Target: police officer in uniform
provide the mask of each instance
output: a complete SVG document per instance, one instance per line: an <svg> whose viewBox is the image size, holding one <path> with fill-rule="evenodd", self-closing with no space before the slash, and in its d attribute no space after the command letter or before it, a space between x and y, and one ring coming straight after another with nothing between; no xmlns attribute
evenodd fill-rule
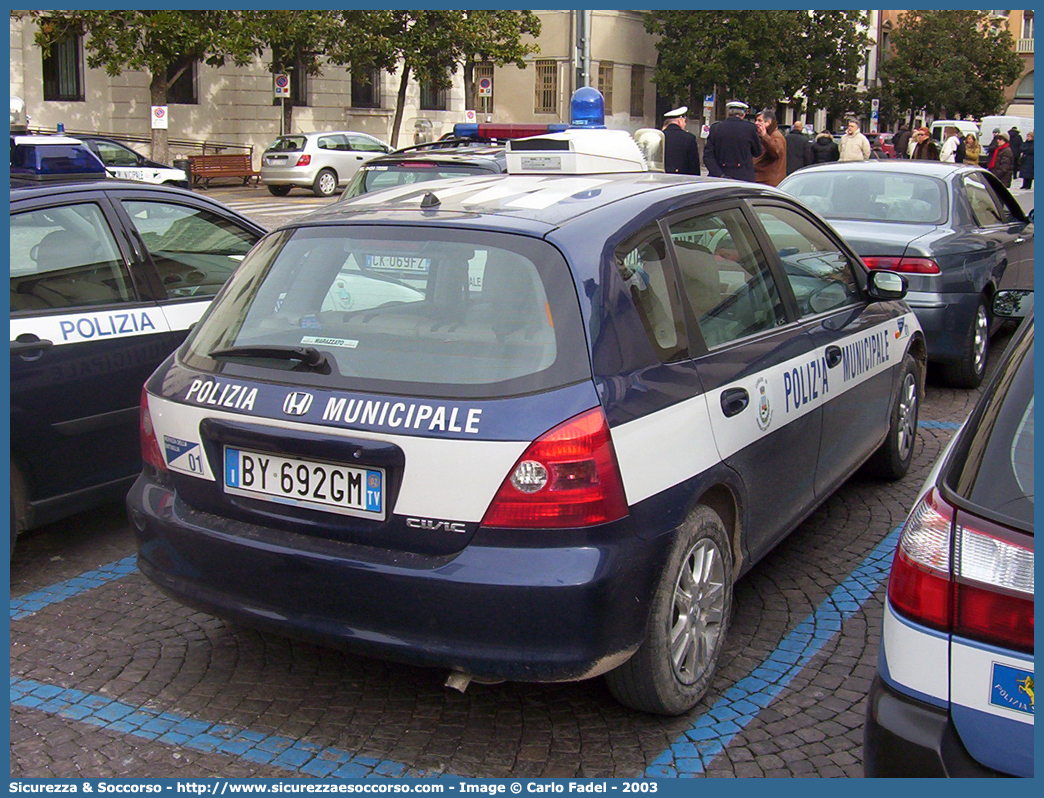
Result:
<svg viewBox="0 0 1044 798"><path fill-rule="evenodd" d="M698 142L695 136L685 130L687 106L682 106L664 114L664 172L670 174L700 175Z"/></svg>
<svg viewBox="0 0 1044 798"><path fill-rule="evenodd" d="M763 149L758 131L755 125L744 118L750 106L739 101L732 101L726 104L727 118L712 125L704 149L704 163L708 170L708 175L714 177L726 177L756 182L754 159L762 154Z"/></svg>

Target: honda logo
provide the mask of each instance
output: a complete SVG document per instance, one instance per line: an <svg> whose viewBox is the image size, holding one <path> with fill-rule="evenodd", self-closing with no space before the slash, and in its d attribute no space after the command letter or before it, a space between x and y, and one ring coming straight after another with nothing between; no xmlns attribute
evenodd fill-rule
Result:
<svg viewBox="0 0 1044 798"><path fill-rule="evenodd" d="M306 414L310 408L313 401L312 394L305 392L293 392L288 394L283 404L283 411L288 415L297 416L301 416Z"/></svg>

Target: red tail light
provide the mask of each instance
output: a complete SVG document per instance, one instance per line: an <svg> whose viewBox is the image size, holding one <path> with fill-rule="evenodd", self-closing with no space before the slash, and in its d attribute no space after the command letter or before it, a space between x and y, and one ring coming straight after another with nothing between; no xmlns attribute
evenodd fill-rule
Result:
<svg viewBox="0 0 1044 798"><path fill-rule="evenodd" d="M940 274L941 270L936 262L928 258L912 257L866 256L861 258L868 268L915 274Z"/></svg>
<svg viewBox="0 0 1044 798"><path fill-rule="evenodd" d="M932 628L948 631L951 625L951 546L952 508L939 498L937 491L933 488L914 508L902 532L893 563L888 588L888 596L894 608L903 615Z"/></svg>
<svg viewBox="0 0 1044 798"><path fill-rule="evenodd" d="M955 564L958 572L954 618L954 632L958 635L1028 652L1034 651L1034 554L1032 550L963 524L963 513L958 515L958 536L955 548ZM986 526L977 519L976 526Z"/></svg>
<svg viewBox="0 0 1044 798"><path fill-rule="evenodd" d="M152 422L148 404L148 396L144 386L141 393L140 414L140 430L141 452L143 462L161 472L166 472L167 468Z"/></svg>
<svg viewBox="0 0 1044 798"><path fill-rule="evenodd" d="M889 599L896 611L916 622L963 637L1032 653L1034 649L1034 616L1033 599L1034 555L1033 550L963 524L964 514L959 514L954 525L954 510L933 488L916 506L903 530L893 563L888 589Z"/></svg>
<svg viewBox="0 0 1044 798"><path fill-rule="evenodd" d="M530 445L501 485L482 522L482 526L517 528L559 528L587 526L610 522L626 516L627 506L620 475L605 416L599 407L575 417L547 432Z"/></svg>
<svg viewBox="0 0 1044 798"><path fill-rule="evenodd" d="M304 154L299 157L296 166L306 166L310 164L311 158L310 154Z"/></svg>

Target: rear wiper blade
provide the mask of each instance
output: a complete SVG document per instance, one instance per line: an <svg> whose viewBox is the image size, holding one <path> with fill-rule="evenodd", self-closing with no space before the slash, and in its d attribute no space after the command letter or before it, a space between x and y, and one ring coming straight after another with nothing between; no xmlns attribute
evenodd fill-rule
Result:
<svg viewBox="0 0 1044 798"><path fill-rule="evenodd" d="M309 369L318 373L325 374L331 374L331 367L326 355L313 347L300 347L276 345L264 345L260 346L236 346L212 350L208 356L212 358L255 358L289 360L296 360Z"/></svg>

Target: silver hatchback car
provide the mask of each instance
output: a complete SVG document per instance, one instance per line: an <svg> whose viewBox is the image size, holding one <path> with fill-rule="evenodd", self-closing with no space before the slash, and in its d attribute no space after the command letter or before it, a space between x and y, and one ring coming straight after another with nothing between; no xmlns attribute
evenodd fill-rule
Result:
<svg viewBox="0 0 1044 798"><path fill-rule="evenodd" d="M392 151L388 145L376 138L366 134L347 131L293 134L280 136L263 154L260 178L274 196L286 196L293 186L311 189L318 197L330 197L353 178L360 165L371 158Z"/></svg>

